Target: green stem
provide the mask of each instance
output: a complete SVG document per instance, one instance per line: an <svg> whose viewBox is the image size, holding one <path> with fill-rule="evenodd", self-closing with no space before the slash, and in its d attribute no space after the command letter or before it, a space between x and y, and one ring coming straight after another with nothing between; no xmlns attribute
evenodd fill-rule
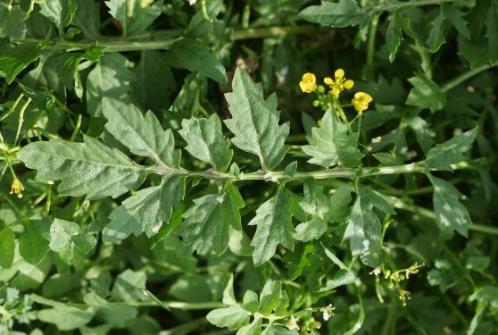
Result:
<svg viewBox="0 0 498 335"><path fill-rule="evenodd" d="M296 34L305 34L317 32L319 29L314 25L302 25L300 26L277 26L257 28L251 28L236 30L232 33L232 41L242 40L249 39L257 39L262 38L284 36Z"/></svg>
<svg viewBox="0 0 498 335"><path fill-rule="evenodd" d="M229 174L213 171L188 171L184 170L179 173L191 177L198 177L208 179L215 179L238 181L255 181L257 180L278 182L282 180L299 180L309 178L319 180L327 179L344 178L365 177L372 176L398 174L413 173L427 173L427 168L420 164L411 163L403 165L386 167L368 167L359 169L347 168L341 168L327 169L315 171L298 172L291 176L287 175L284 171L259 171L243 173L237 176ZM171 170L163 171L160 168L156 167L149 171L155 173L162 175L171 175Z"/></svg>
<svg viewBox="0 0 498 335"><path fill-rule="evenodd" d="M137 166L137 170L144 170L149 173L167 176L176 175L188 177L195 177L213 180L228 180L233 182L242 181L265 181L277 183L283 181L293 181L311 178L309 179L321 180L343 178L360 178L385 175L420 173L425 174L432 171L439 171L436 169L431 169L425 166L423 161L394 166L372 167L344 168L338 168L299 172L290 175L283 171L268 171L262 170L250 172L241 172L237 175L213 170L195 171L188 170L181 168L171 168L165 165L161 166L153 166L147 167L141 166ZM459 170L472 169L483 163L477 159L472 165L467 162L463 162L452 166L453 170Z"/></svg>
<svg viewBox="0 0 498 335"><path fill-rule="evenodd" d="M104 52L123 52L132 51L169 49L171 45L183 38L180 30L171 30L169 31L161 31L145 33L138 37L131 38L127 39L123 38L107 38L100 40L72 41L67 41L60 39L47 40L32 38L24 38L20 39L16 38L10 40L15 43L28 43L41 45L46 50L86 50L92 47L100 47L104 48ZM231 37L232 41L273 37L316 32L318 28L312 25L293 26L292 27L284 26L275 26L259 28L252 28L236 30L233 32Z"/></svg>
<svg viewBox="0 0 498 335"><path fill-rule="evenodd" d="M380 334L383 335L388 335L392 333L392 330L393 322L395 319L396 314L397 310L397 304L390 304L388 310L388 311L386 319L384 323Z"/></svg>
<svg viewBox="0 0 498 335"><path fill-rule="evenodd" d="M394 207L400 209L415 213L421 216L431 220L436 220L437 218L436 213L432 211L425 208L414 205L406 202L396 197L388 197L389 201L391 202ZM484 225L476 223L469 224L469 230L482 233L493 235L498 235L498 227Z"/></svg>
<svg viewBox="0 0 498 335"><path fill-rule="evenodd" d="M415 39L415 44L413 47L415 51L419 54L421 61L421 66L422 70L427 78L432 79L432 74L431 63L429 55L425 47L416 36Z"/></svg>
<svg viewBox="0 0 498 335"><path fill-rule="evenodd" d="M135 303L134 306L141 307L154 306L158 306L162 307L167 310L171 309L190 310L201 310L221 308L227 306L220 302L206 302L194 303L174 301L163 301L157 298L153 293L148 290L146 290L143 292L153 300L151 301Z"/></svg>
<svg viewBox="0 0 498 335"><path fill-rule="evenodd" d="M132 304L132 306L141 307L155 307L153 306L162 307L165 309L194 310L209 310L213 309L226 307L226 305L220 302L211 302L193 303L174 301L161 301L157 302L143 302Z"/></svg>
<svg viewBox="0 0 498 335"><path fill-rule="evenodd" d="M441 87L443 92L447 92L451 90L465 81L478 74L494 67L498 66L498 62L494 62L496 63L487 64L477 67L466 72L460 75L449 81Z"/></svg>
<svg viewBox="0 0 498 335"><path fill-rule="evenodd" d="M367 58L366 62L367 74L369 78L373 77L374 71L374 62L375 48L376 36L379 18L379 15L375 15L372 19L370 23L368 39L367 50Z"/></svg>

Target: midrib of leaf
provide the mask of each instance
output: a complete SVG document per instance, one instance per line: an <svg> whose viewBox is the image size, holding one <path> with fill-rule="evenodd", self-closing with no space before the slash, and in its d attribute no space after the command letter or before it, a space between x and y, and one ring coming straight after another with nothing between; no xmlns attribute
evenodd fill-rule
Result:
<svg viewBox="0 0 498 335"><path fill-rule="evenodd" d="M260 159L262 166L264 170L268 170L266 162L263 156L262 151L260 139L260 137L257 131L256 124L254 118L253 112L253 108L250 107L250 115L252 127L251 132L254 132L254 136L256 137L257 141L258 156ZM245 103L249 106L251 106L249 97L247 94L247 88L245 83L241 80L243 84L244 88L244 92L243 96L245 100ZM265 101L263 96L262 95L263 105Z"/></svg>
<svg viewBox="0 0 498 335"><path fill-rule="evenodd" d="M268 234L266 235L264 247L263 249L267 250L270 241L271 239L269 238L271 234L272 229L271 228L275 223L275 219L276 207L278 200L280 196L280 193L278 193L273 199L272 203L270 216L271 218L271 222L270 229L268 229Z"/></svg>
<svg viewBox="0 0 498 335"><path fill-rule="evenodd" d="M62 155L61 155L54 153L50 153L49 155L61 158L64 160L72 161L76 162L91 163L95 165L112 167L134 171L144 171L147 169L146 168L135 163L132 165L122 165L92 160L88 160L78 159L73 157L69 157Z"/></svg>
<svg viewBox="0 0 498 335"><path fill-rule="evenodd" d="M158 165L159 164L161 168L169 170L174 168L172 167L167 165L162 161L160 157L147 142L141 134L130 124L126 118L122 118L120 113L116 113L120 116L121 123L125 125L129 129L130 129L132 133L136 134L136 135L141 141L145 148L146 147L148 152L152 155L152 156Z"/></svg>
<svg viewBox="0 0 498 335"><path fill-rule="evenodd" d="M201 132L204 143L206 143L206 150L208 154L210 163L213 167L217 168L216 164L211 151L208 144L203 128L200 125L200 123L197 124L199 124L199 128Z"/></svg>

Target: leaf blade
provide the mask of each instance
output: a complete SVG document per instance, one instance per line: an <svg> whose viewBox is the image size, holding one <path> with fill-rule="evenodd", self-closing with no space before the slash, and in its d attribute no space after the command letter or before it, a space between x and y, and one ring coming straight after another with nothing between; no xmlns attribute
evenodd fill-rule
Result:
<svg viewBox="0 0 498 335"><path fill-rule="evenodd" d="M266 100L264 99L261 85L255 84L247 73L243 70L238 68L235 73L232 84L233 88L233 92L225 94L226 99L233 119L225 120L225 123L234 136L231 141L240 149L258 156L262 167L266 170L270 170L276 166L283 158L287 150L285 142L289 132L289 123L279 125L279 113L277 110L277 103L276 96L272 95Z"/></svg>

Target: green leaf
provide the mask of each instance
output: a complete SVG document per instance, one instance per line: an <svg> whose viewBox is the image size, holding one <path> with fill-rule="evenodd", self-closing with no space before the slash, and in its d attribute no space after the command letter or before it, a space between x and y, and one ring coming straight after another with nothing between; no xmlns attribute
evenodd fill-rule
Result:
<svg viewBox="0 0 498 335"><path fill-rule="evenodd" d="M430 176L430 180L434 187L433 200L434 212L435 210L437 223L442 232L444 237L451 237L455 231L464 236L467 236L468 228L471 223L470 216L467 209L460 201L461 194L452 184L442 179Z"/></svg>
<svg viewBox="0 0 498 335"><path fill-rule="evenodd" d="M245 326L239 329L239 331L235 334L238 335L260 335L261 333L261 327L262 321L260 318L256 317L251 324Z"/></svg>
<svg viewBox="0 0 498 335"><path fill-rule="evenodd" d="M0 3L0 38L22 38L26 35L26 30L25 20L27 19L28 15L18 7L11 8L4 3Z"/></svg>
<svg viewBox="0 0 498 335"><path fill-rule="evenodd" d="M76 4L74 0L45 0L40 3L41 10L40 13L46 17L56 25L60 33L63 33L64 28L70 24L75 14L77 9Z"/></svg>
<svg viewBox="0 0 498 335"><path fill-rule="evenodd" d="M73 19L75 24L81 29L86 37L96 39L100 36L99 29L100 31L100 1L90 0L74 0L77 6L77 10L75 15Z"/></svg>
<svg viewBox="0 0 498 335"><path fill-rule="evenodd" d="M147 112L144 117L141 111L134 105L130 103L124 103L115 99L104 99L103 104L104 108L103 112L108 121L105 126L106 128L117 140L130 149L131 152L136 155L150 158L164 169L176 169L180 163L180 151L175 149L174 137L170 129L164 131L159 121L151 111Z"/></svg>
<svg viewBox="0 0 498 335"><path fill-rule="evenodd" d="M19 251L24 260L32 264L36 264L46 255L49 250L48 246L49 242L43 237L41 232L39 228L41 221L33 220L29 220L24 223L25 229L19 240Z"/></svg>
<svg viewBox="0 0 498 335"><path fill-rule="evenodd" d="M386 34L386 41L389 53L389 60L391 63L394 62L397 53L403 39L402 25L402 21L399 13L395 12L389 17L389 23L387 27Z"/></svg>
<svg viewBox="0 0 498 335"><path fill-rule="evenodd" d="M176 84L171 70L164 56L161 52L154 50L141 51L140 63L133 69L136 79L133 83L133 90L134 96L141 107L145 109L149 109L156 111L167 108L170 102L170 93L175 90Z"/></svg>
<svg viewBox="0 0 498 335"><path fill-rule="evenodd" d="M312 240L319 239L327 230L327 224L324 220L317 217L314 217L307 221L299 224L296 228L296 239L303 242L307 242Z"/></svg>
<svg viewBox="0 0 498 335"><path fill-rule="evenodd" d="M4 77L9 85L11 84L18 75L27 67L32 63L37 60L42 50L36 44L21 44L13 47L5 45L0 48L0 77Z"/></svg>
<svg viewBox="0 0 498 335"><path fill-rule="evenodd" d="M308 138L309 145L302 146L304 153L312 157L308 162L325 167L329 167L337 165L352 167L358 166L361 162L363 155L358 149L355 135L348 133L348 129L338 118L332 110L328 110L321 119L320 126L312 128L312 134Z"/></svg>
<svg viewBox="0 0 498 335"><path fill-rule="evenodd" d="M188 38L184 38L173 44L166 54L166 58L169 64L173 67L183 68L193 72L197 72L219 83L226 83L227 79L225 69L221 63L211 51L207 45L201 42Z"/></svg>
<svg viewBox="0 0 498 335"><path fill-rule="evenodd" d="M146 283L147 277L145 272L141 271L133 271L128 269L118 275L115 282L112 292L112 297L117 300L123 301L129 303L135 303L143 300L147 298L144 292L146 289Z"/></svg>
<svg viewBox="0 0 498 335"><path fill-rule="evenodd" d="M341 269L337 272L336 272L332 278L326 282L325 287L326 290L332 290L342 286L348 285L353 283L356 281L356 277L354 273L347 269Z"/></svg>
<svg viewBox="0 0 498 335"><path fill-rule="evenodd" d="M233 152L230 148L230 141L223 135L219 118L215 113L208 118L196 119L184 119L182 122L182 128L179 133L187 143L186 149L191 155L200 160L209 163L219 171L225 171L229 166L232 158Z"/></svg>
<svg viewBox="0 0 498 335"><path fill-rule="evenodd" d="M226 120L225 122L230 131L235 135L231 141L240 149L258 156L263 169L269 170L277 166L284 156L287 150L285 142L289 132L289 123L279 125L279 113L277 110L277 99L275 94L271 95L265 100L263 94L262 86L253 82L251 78L244 70L237 68L232 82L233 92L225 94L226 99L228 102L232 119Z"/></svg>
<svg viewBox="0 0 498 335"><path fill-rule="evenodd" d="M444 7L440 7L439 11L439 15L434 19L430 22L431 28L426 43L428 50L428 52L433 53L437 52L439 49L445 42L444 25L446 17Z"/></svg>
<svg viewBox="0 0 498 335"><path fill-rule="evenodd" d="M450 7L445 7L445 12L446 18L454 27L458 32L461 35L467 39L471 38L469 29L467 25L467 21L462 18L466 15L459 7L453 6L448 6Z"/></svg>
<svg viewBox="0 0 498 335"><path fill-rule="evenodd" d="M281 301L280 299L281 295L282 283L279 281L268 280L265 284L260 294L260 303L259 312L263 315L268 316L280 305Z"/></svg>
<svg viewBox="0 0 498 335"><path fill-rule="evenodd" d="M13 231L8 227L4 227L0 232L0 267L9 268L13 265L15 246L15 235Z"/></svg>
<svg viewBox="0 0 498 335"><path fill-rule="evenodd" d="M222 302L227 305L233 305L237 304L235 296L233 284L234 280L234 278L233 274L230 274L230 276L226 286L223 292L223 295Z"/></svg>
<svg viewBox="0 0 498 335"><path fill-rule="evenodd" d="M80 228L78 224L74 222L57 219L54 220L50 227L50 241L49 248L53 251L60 252L66 249L70 246L72 238L80 233Z"/></svg>
<svg viewBox="0 0 498 335"><path fill-rule="evenodd" d="M466 160L465 154L471 147L476 138L478 130L476 127L472 129L454 137L451 139L441 144L435 146L429 150L426 156L425 163L429 168L441 170L452 170L452 165L460 162Z"/></svg>
<svg viewBox="0 0 498 335"><path fill-rule="evenodd" d="M415 134L417 141L424 153L427 153L434 143L433 139L434 131L430 127L429 123L425 120L419 116L412 116L414 117L409 117L405 119L406 124L410 127Z"/></svg>
<svg viewBox="0 0 498 335"><path fill-rule="evenodd" d="M259 307L259 298L257 293L253 291L249 290L246 290L243 297L243 302L242 304L243 308L251 312L251 313L255 313L258 311Z"/></svg>
<svg viewBox="0 0 498 335"><path fill-rule="evenodd" d="M483 303L488 304L493 308L498 308L498 287L489 285L485 286L483 286L476 289L475 291L469 298L470 301L478 301Z"/></svg>
<svg viewBox="0 0 498 335"><path fill-rule="evenodd" d="M381 223L377 215L373 210L374 206L384 211L392 211L392 209L385 199L367 188L361 187L358 192L356 200L349 215L346 228L343 239L350 241L350 248L353 256L361 256L362 261L367 265L373 267L377 266L380 260L381 246Z"/></svg>
<svg viewBox="0 0 498 335"><path fill-rule="evenodd" d="M249 225L257 225L256 231L251 243L254 248L253 255L253 260L256 265L260 265L271 259L275 252L279 243L291 251L294 247L294 241L292 236L294 231L294 227L292 223L293 212L295 212L297 205L294 195L285 189L280 188L275 196L271 198L261 205L256 211L256 215L249 223Z"/></svg>
<svg viewBox="0 0 498 335"><path fill-rule="evenodd" d="M230 225L240 223L240 217L239 210L244 204L240 195L235 187L229 186L233 191L222 195L210 194L194 200L194 205L183 215L184 221L181 227L180 232L184 242L191 251L196 250L199 254L204 255L211 251L217 254L221 254L227 249L229 241Z"/></svg>
<svg viewBox="0 0 498 335"><path fill-rule="evenodd" d="M310 22L319 24L323 26L327 26L341 28L343 27L359 25L366 22L368 18L367 14L361 9L357 5L353 0L340 0L336 3L328 2L324 2L320 5L316 6L310 6L306 8L299 13L299 16L305 20Z"/></svg>
<svg viewBox="0 0 498 335"><path fill-rule="evenodd" d="M152 5L148 5L146 1L136 0L109 0L104 3L109 8L109 12L114 18L120 22L123 33L125 37L136 35L145 31L155 20L162 12L163 2L162 0L156 1Z"/></svg>
<svg viewBox="0 0 498 335"><path fill-rule="evenodd" d="M498 5L495 1L491 1L491 3L487 13L485 21L486 31L486 36L488 43L488 47L489 55L490 59L494 62L498 61Z"/></svg>
<svg viewBox="0 0 498 335"><path fill-rule="evenodd" d="M94 316L94 312L93 308L82 309L68 305L57 307L50 309L46 309L38 311L36 315L39 320L45 322L53 324L61 331L68 331L79 328L85 325L91 321Z"/></svg>
<svg viewBox="0 0 498 335"><path fill-rule="evenodd" d="M146 174L144 169L132 161L121 152L116 149L110 149L95 139L84 136L84 143L78 143L60 140L35 142L23 147L16 156L29 168L37 170L38 177L47 180L61 180L58 191L61 195L78 196L87 195L92 199L103 198L109 196L114 198L142 184Z"/></svg>
<svg viewBox="0 0 498 335"><path fill-rule="evenodd" d="M185 183L184 178L176 176L163 179L161 185L144 188L122 202L122 204L113 211L110 216L110 222L104 229L102 233L103 242L112 243L127 238L130 234L138 235L144 232L149 236L156 234L165 222L169 222L173 209L178 207L182 201L185 190Z"/></svg>
<svg viewBox="0 0 498 335"><path fill-rule="evenodd" d="M97 117L102 116L103 108L103 101L107 98L112 98L120 101L124 103L131 103L130 93L131 83L134 79L133 73L127 66L127 59L119 53L106 53L100 60L94 68L89 74L87 80L86 94L87 110L90 115Z"/></svg>
<svg viewBox="0 0 498 335"><path fill-rule="evenodd" d="M407 105L414 106L422 108L427 108L434 112L443 108L446 102L446 95L442 90L435 82L428 78L422 75L418 75L407 80L414 86L411 90L407 98L406 103Z"/></svg>
<svg viewBox="0 0 498 335"><path fill-rule="evenodd" d="M238 305L233 305L223 308L215 309L209 312L206 317L209 322L220 328L226 327L230 330L235 331L248 324L250 315L249 312L244 309Z"/></svg>
<svg viewBox="0 0 498 335"><path fill-rule="evenodd" d="M95 308L98 316L103 321L112 325L119 327L125 327L128 322L136 318L138 313L137 308L130 306L112 303L107 301L94 292L90 292L85 294L83 298L84 302L88 305Z"/></svg>

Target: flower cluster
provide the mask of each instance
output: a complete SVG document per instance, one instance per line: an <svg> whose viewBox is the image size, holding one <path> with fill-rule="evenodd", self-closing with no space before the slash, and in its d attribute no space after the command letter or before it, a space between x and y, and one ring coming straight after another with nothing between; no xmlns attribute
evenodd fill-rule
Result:
<svg viewBox="0 0 498 335"><path fill-rule="evenodd" d="M329 86L330 90L329 93L333 95L334 96L338 97L342 91L346 90L350 90L354 85L354 81L349 79L345 79L345 71L342 69L337 69L334 73L334 80L330 77L325 77L324 79L324 83Z"/></svg>
<svg viewBox="0 0 498 335"><path fill-rule="evenodd" d="M299 82L299 86L302 92L307 93L317 93L317 100L313 101L315 106L328 106L332 101L337 100L343 91L352 89L354 85L354 81L345 77L345 71L340 68L334 71L334 78L327 76L322 80L327 87L317 84L317 80L315 74L308 72L303 75L301 81ZM360 113L368 109L369 105L373 100L372 96L364 92L356 92L351 102L355 110ZM326 94L325 91L329 88Z"/></svg>
<svg viewBox="0 0 498 335"><path fill-rule="evenodd" d="M389 269L386 269L382 266L375 268L370 274L378 276L382 273L384 279L388 281L388 288L395 288L398 293L400 300L405 304L410 298L410 292L402 288L400 284L402 282L409 279L411 275L417 274L424 265L425 264L421 264L415 263L407 268L393 271Z"/></svg>
<svg viewBox="0 0 498 335"><path fill-rule="evenodd" d="M20 180L16 177L12 181L10 194L15 194L18 198L22 198L23 196L24 186Z"/></svg>

